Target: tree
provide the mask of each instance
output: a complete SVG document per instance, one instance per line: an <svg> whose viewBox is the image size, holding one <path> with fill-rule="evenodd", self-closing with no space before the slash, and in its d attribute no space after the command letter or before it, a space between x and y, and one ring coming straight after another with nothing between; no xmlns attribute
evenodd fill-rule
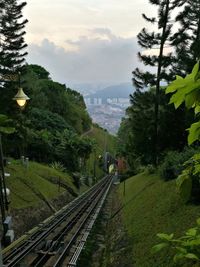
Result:
<svg viewBox="0 0 200 267"><path fill-rule="evenodd" d="M196 62L200 57L200 45L199 47L200 39L200 0L186 0L184 8L182 12L177 15L176 20L181 26L179 30L174 34L173 41L172 45L175 47L176 57L177 60L173 62L173 66L172 71L179 75L184 76L192 71L192 69Z"/></svg>
<svg viewBox="0 0 200 267"><path fill-rule="evenodd" d="M4 81L6 76L10 82L1 83L1 99L0 112L6 114L12 113L15 108L12 98L16 94L18 86L16 82L19 78L16 76L18 72L22 72L25 60L26 53L25 49L27 45L24 40L25 33L24 28L28 20L22 18L22 11L26 4L26 2L20 2L19 4L17 0L0 0L1 11L0 26L0 79L2 75ZM15 82L11 82L12 79ZM12 110L12 112L9 111Z"/></svg>
<svg viewBox="0 0 200 267"><path fill-rule="evenodd" d="M119 130L118 136L121 141L119 141L120 149L120 153L127 158L129 165L133 166L135 161L139 159L142 164L153 164L154 160L154 156L153 154L155 145L154 124L154 111L155 87L154 87L147 91L136 91L131 97L131 105L126 112L127 117L123 120ZM191 118L193 114L188 114L187 120L181 106L180 110L175 110L173 106L168 105L169 97L165 95L163 87L160 93L160 119L158 131L160 136L158 144L158 147L161 154L168 150L182 150L186 144L187 134L185 130L190 124L192 120Z"/></svg>
<svg viewBox="0 0 200 267"><path fill-rule="evenodd" d="M15 73L21 70L25 59L24 57L28 54L24 50L27 46L24 40L24 36L26 32L24 30L25 25L28 21L24 18L23 20L22 11L26 4L26 2L17 3L17 0L1 0L0 4L3 8L2 15L1 13L0 34L1 43L0 52L0 74L6 74Z"/></svg>
<svg viewBox="0 0 200 267"><path fill-rule="evenodd" d="M163 80L168 81L172 78L168 68L171 63L172 57L172 53L167 54L169 55L164 55L164 49L166 45L169 46L173 35L172 32L172 27L171 14L175 7L182 5L183 3L182 1L172 0L149 0L150 3L157 6L158 10L158 17L150 18L143 14L144 19L149 22L153 24L157 24L159 30L157 33L153 32L149 33L146 28L143 28L141 32L138 35L138 42L141 47L147 49L156 49L159 51L158 55L145 55L139 52L138 54L139 58L143 63L144 65L148 65L156 68L156 73L144 72L140 71L137 67L133 72L133 81L137 89L145 88L143 87L150 85L156 87L156 93L154 111L154 133L155 145L153 155L154 153L154 162L157 166L158 156L158 128L159 114L160 82Z"/></svg>

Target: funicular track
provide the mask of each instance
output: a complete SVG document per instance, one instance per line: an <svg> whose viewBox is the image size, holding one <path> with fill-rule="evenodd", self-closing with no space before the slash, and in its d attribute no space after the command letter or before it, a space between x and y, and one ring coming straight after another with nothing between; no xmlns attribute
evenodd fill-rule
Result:
<svg viewBox="0 0 200 267"><path fill-rule="evenodd" d="M83 195L76 199L53 216L48 220L39 225L38 229L27 235L25 239L23 240L15 247L3 254L3 267L20 266L45 267L72 266L76 266L77 260L89 233L102 205L111 185L112 177L107 176Z"/></svg>

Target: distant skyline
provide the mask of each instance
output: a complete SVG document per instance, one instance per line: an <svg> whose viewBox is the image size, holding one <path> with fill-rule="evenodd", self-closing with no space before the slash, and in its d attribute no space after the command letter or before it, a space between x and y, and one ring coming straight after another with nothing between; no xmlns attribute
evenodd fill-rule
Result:
<svg viewBox="0 0 200 267"><path fill-rule="evenodd" d="M155 12L155 7L149 4L147 0L86 0L59 0L55 1L51 0L33 0L28 2L23 16L29 20L29 22L26 28L26 41L29 45L28 50L29 54L27 58L28 63L38 64L44 66L51 74L52 78L60 82L68 84L83 83L117 83L130 81L132 77L131 72L138 64L137 53L139 49L137 45L137 41L136 37L139 32L146 24L142 17L142 13L152 16Z"/></svg>

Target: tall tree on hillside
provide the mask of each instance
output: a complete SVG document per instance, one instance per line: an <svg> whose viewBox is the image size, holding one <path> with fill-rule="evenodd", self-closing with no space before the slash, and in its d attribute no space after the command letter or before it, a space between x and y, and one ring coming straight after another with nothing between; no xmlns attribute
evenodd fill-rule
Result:
<svg viewBox="0 0 200 267"><path fill-rule="evenodd" d="M1 11L0 22L0 76L5 76L9 75L10 78L15 80L14 84L10 82L1 83L2 88L1 89L0 109L0 113L4 113L8 114L13 112L14 104L12 100L17 91L17 87L16 81L17 77L11 76L13 75L17 76L18 72L22 72L23 67L27 53L25 49L27 46L24 39L25 31L24 29L27 22L23 17L22 11L26 4L26 2L22 2L17 0L0 0Z"/></svg>
<svg viewBox="0 0 200 267"><path fill-rule="evenodd" d="M17 0L1 0L0 5L2 7L2 11L0 23L0 38L1 42L0 47L0 74L9 74L20 70L25 60L24 56L25 57L28 53L24 50L27 46L24 40L24 36L26 32L24 30L26 23L28 22L27 19L23 19L22 11L26 4L26 2L20 2L19 4Z"/></svg>
<svg viewBox="0 0 200 267"><path fill-rule="evenodd" d="M200 4L200 0L186 0L184 8L182 12L180 12L176 18L176 21L180 23L181 26L178 32L174 34L173 43L172 43L175 48L177 60L173 64L173 72L182 76L183 76L187 73L190 73L197 60L200 58Z"/></svg>
<svg viewBox="0 0 200 267"><path fill-rule="evenodd" d="M120 147L119 150L128 160L130 167L134 166L134 162L136 162L139 158L143 164L152 164L154 160L153 156L154 150L154 139L152 138L154 135L154 105L153 103L155 95L155 86L149 90L141 91L135 91L130 100L132 105L126 110L126 118L123 119L118 134ZM188 113L186 118L181 106L180 110L175 110L173 106L169 105L169 96L166 96L164 90L161 88L160 95L160 116L159 131L160 135L159 142L159 150L161 154L168 150L182 150L187 143L187 134L185 130L191 124L193 115L192 113Z"/></svg>
<svg viewBox="0 0 200 267"><path fill-rule="evenodd" d="M170 65L173 58L171 53L165 54L163 49L167 46L170 46L173 38L172 28L173 24L171 16L172 11L177 7L182 5L185 1L169 0L149 0L150 3L156 6L158 10L158 14L157 18L150 18L143 14L144 19L149 22L158 26L158 32L153 32L149 33L146 28L143 28L141 32L138 35L138 42L140 46L144 49L149 49L153 52L152 48L158 50L158 55L148 55L139 52L138 56L145 66L146 65L153 67L156 67L156 73L143 72L137 68L133 71L133 82L137 89L141 89L148 85L155 86L156 90L154 102L155 103L154 126L154 138L155 142L154 153L154 163L157 164L158 158L158 137L159 105L160 87L160 83L162 80L169 81L171 78L171 74L168 69Z"/></svg>

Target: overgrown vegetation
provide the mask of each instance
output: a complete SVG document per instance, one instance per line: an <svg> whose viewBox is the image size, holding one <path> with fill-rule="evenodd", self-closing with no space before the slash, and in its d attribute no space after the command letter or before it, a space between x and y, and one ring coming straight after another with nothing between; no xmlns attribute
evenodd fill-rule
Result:
<svg viewBox="0 0 200 267"><path fill-rule="evenodd" d="M6 171L10 173L11 176L7 179L7 185L11 192L10 197L11 204L11 208L19 209L24 208L37 206L46 199L47 201L52 199L64 192L67 192L70 200L77 195L77 190L73 183L73 180L68 173L65 173L47 166L34 162L29 162L27 166L23 164L20 160L11 160L11 164L6 167Z"/></svg>
<svg viewBox="0 0 200 267"><path fill-rule="evenodd" d="M167 152L163 159L163 160L159 167L159 173L161 177L162 178L167 181L169 180L176 179L181 173L184 168L183 164L191 158L198 150L197 148L187 147L186 146L184 150L180 152L176 151L171 151Z"/></svg>
<svg viewBox="0 0 200 267"><path fill-rule="evenodd" d="M192 107L195 111L195 114L198 115L200 111L199 96L200 92L199 88L200 84L200 80L199 61L194 67L191 74L188 75L184 78L177 76L175 81L170 84L165 93L174 93L171 97L170 101L177 109L183 102L188 109ZM158 234L159 238L166 241L157 245L153 248L156 252L168 247L169 244L173 244L170 247L175 250L174 261L192 265L194 263L199 261L199 253L200 245L199 238L198 227L187 230L186 235L174 240L174 235ZM195 154L191 159L184 163L184 169L177 179L177 184L180 194L185 201L191 200L199 202L200 186L199 173L200 175L200 154ZM200 122L198 121L191 125L189 132L188 139L188 143L191 144L200 139ZM196 223L199 224L199 219Z"/></svg>
<svg viewBox="0 0 200 267"><path fill-rule="evenodd" d="M175 180L168 181L167 183L160 179L159 175L153 174L141 173L125 181L125 197L124 194L124 187L123 183L120 185L119 192L122 203L122 217L130 238L130 245L132 248L132 253L130 256L132 259L132 265L139 267L147 267L151 266L156 267L170 267L174 266L172 261L173 257L173 253L168 250L164 250L158 254L152 254L151 251L152 247L156 244L156 234L164 232L169 234L173 232L176 237L180 236L184 233L186 229L193 227L194 223L200 214L199 206L190 204L186 205L185 204L177 193ZM192 265L186 265L187 267Z"/></svg>

